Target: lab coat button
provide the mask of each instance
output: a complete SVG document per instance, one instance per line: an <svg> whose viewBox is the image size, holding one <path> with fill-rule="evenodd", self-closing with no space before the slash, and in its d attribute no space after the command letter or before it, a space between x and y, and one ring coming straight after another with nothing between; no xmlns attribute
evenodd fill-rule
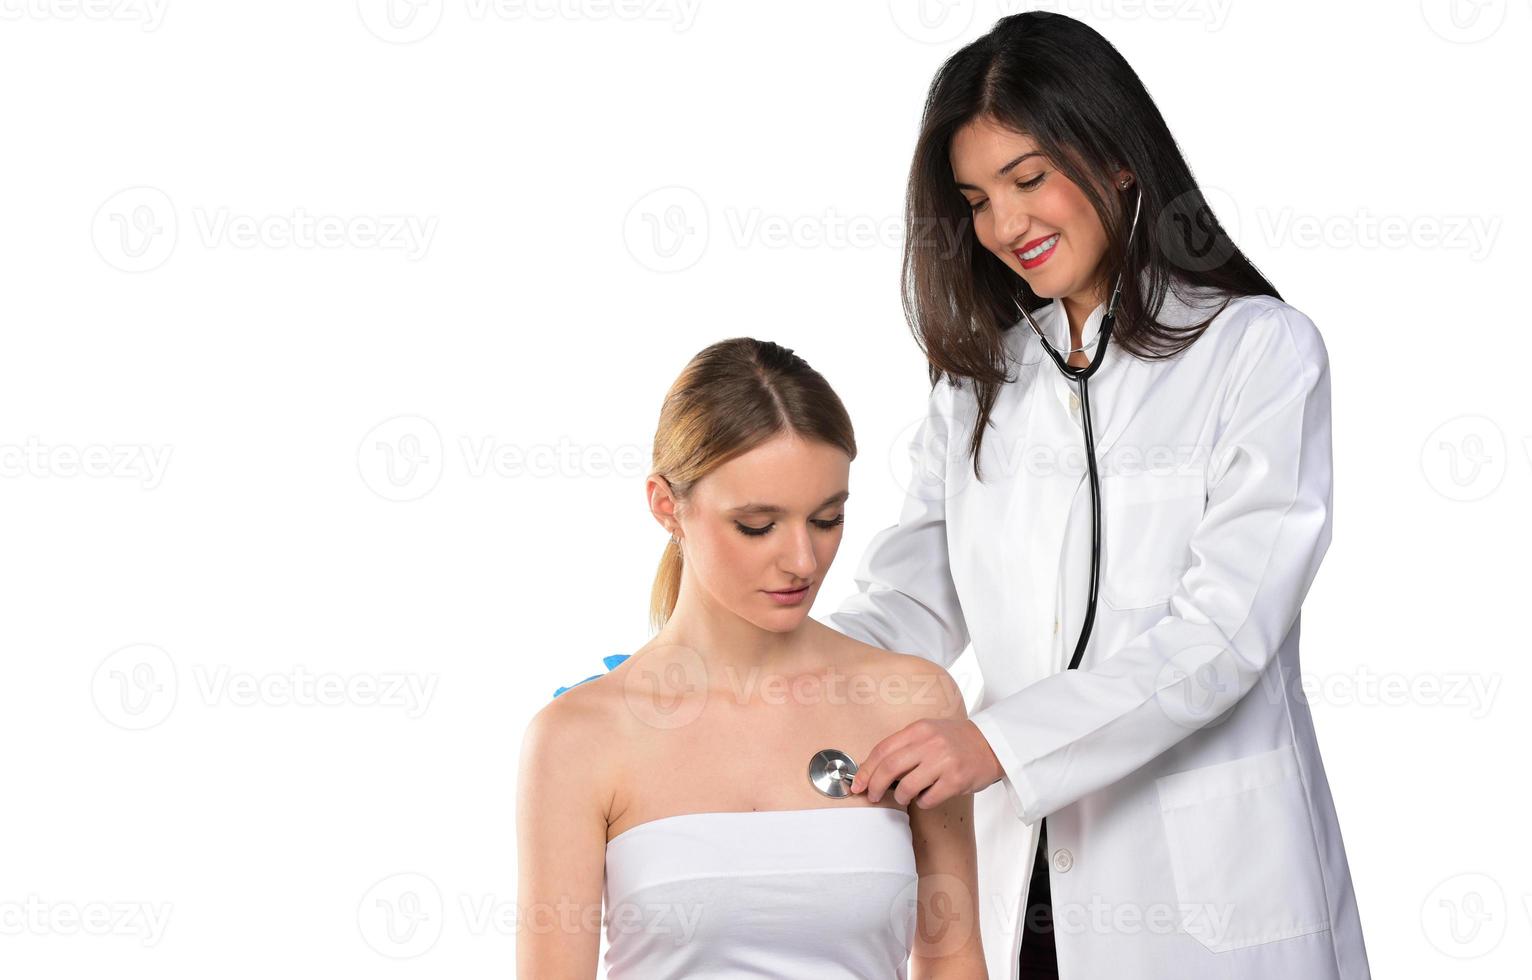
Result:
<svg viewBox="0 0 1532 980"><path fill-rule="evenodd" d="M1067 873L1072 867L1073 861L1071 852L1066 848L1059 848L1053 852L1053 869L1061 873Z"/></svg>
<svg viewBox="0 0 1532 980"><path fill-rule="evenodd" d="M1070 398L1070 405L1072 410L1078 411L1081 405L1079 397L1076 393L1071 393Z"/></svg>
<svg viewBox="0 0 1532 980"><path fill-rule="evenodd" d="M1059 632L1060 625L1060 621L1056 618L1053 625L1053 633L1056 634Z"/></svg>

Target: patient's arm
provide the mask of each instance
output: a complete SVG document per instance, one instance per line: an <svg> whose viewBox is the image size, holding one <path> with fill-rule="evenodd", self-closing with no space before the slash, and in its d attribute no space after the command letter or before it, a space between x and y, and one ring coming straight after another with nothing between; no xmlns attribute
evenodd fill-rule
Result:
<svg viewBox="0 0 1532 980"><path fill-rule="evenodd" d="M988 980L980 934L976 847L973 819L973 795L957 795L938 807L926 809L911 801L908 808L919 878L917 920L911 959L911 980ZM911 675L937 693L929 704L916 706L915 716L960 721L968 717L962 694L945 669L921 658L911 658L918 662ZM912 689L921 690L919 682Z"/></svg>
<svg viewBox="0 0 1532 980"><path fill-rule="evenodd" d="M600 944L607 822L606 778L603 761L607 754L597 736L599 720L590 692L575 688L554 699L533 717L523 737L518 775L517 810L518 879L517 977L523 980L591 980L596 976Z"/></svg>

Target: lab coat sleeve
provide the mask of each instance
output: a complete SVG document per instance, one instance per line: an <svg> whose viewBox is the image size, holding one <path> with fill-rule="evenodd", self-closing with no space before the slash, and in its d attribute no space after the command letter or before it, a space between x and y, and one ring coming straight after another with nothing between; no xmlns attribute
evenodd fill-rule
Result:
<svg viewBox="0 0 1532 980"><path fill-rule="evenodd" d="M945 378L938 380L928 398L925 416L917 426L908 448L911 470L898 523L879 531L870 542L853 576L858 590L826 618L825 624L855 639L892 651L919 655L946 668L951 666L967 646L970 638L952 578L948 556L946 509L949 493L946 484L946 459L956 444L951 442L953 388Z"/></svg>
<svg viewBox="0 0 1532 980"><path fill-rule="evenodd" d="M1208 462L1208 500L1190 540L1191 561L1170 599L1171 612L1114 652L1087 666L1051 675L971 715L1003 767L1007 794L1020 819L1029 824L1122 778L1219 717L1252 689L1292 626L1331 539L1332 477L1328 357L1313 322L1289 307L1270 307L1252 316L1231 360L1230 378Z"/></svg>

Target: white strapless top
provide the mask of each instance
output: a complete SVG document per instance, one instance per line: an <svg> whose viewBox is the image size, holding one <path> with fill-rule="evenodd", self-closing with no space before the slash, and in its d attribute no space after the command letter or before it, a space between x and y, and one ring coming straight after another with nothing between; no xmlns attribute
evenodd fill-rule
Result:
<svg viewBox="0 0 1532 980"><path fill-rule="evenodd" d="M674 815L635 825L607 843L604 891L608 980L720 980L778 978L785 980L905 980L916 920L917 874L908 815L903 809L862 805L774 811L714 812Z"/></svg>

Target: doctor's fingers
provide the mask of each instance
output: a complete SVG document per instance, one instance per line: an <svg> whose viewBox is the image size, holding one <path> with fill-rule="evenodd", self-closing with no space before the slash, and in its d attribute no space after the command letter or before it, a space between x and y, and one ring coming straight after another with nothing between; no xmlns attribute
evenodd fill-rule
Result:
<svg viewBox="0 0 1532 980"><path fill-rule="evenodd" d="M912 726L906 726L877 743L857 770L850 789L854 793L869 791L871 778L890 756L908 747L916 736L911 730ZM890 779L897 778L900 773L895 773Z"/></svg>
<svg viewBox="0 0 1532 980"><path fill-rule="evenodd" d="M941 782L943 774L937 767L928 763L920 763L910 772L900 777L894 791L894 799L901 807L908 807L912 802L925 809L939 804L937 797L942 790L937 784Z"/></svg>
<svg viewBox="0 0 1532 980"><path fill-rule="evenodd" d="M884 755L880 760L871 762L872 770L867 774L866 789L870 800L878 802L884 794L894 789L896 782L900 788L904 786L903 780L924 761L926 754L919 745L906 747Z"/></svg>
<svg viewBox="0 0 1532 980"><path fill-rule="evenodd" d="M921 747L934 740L941 744L941 729L928 718L922 718L903 727L874 746L852 780L852 793L858 793L871 788L869 780L891 758L904 758L907 764L888 778L890 782L912 769L929 751ZM908 755L913 748L915 755Z"/></svg>

